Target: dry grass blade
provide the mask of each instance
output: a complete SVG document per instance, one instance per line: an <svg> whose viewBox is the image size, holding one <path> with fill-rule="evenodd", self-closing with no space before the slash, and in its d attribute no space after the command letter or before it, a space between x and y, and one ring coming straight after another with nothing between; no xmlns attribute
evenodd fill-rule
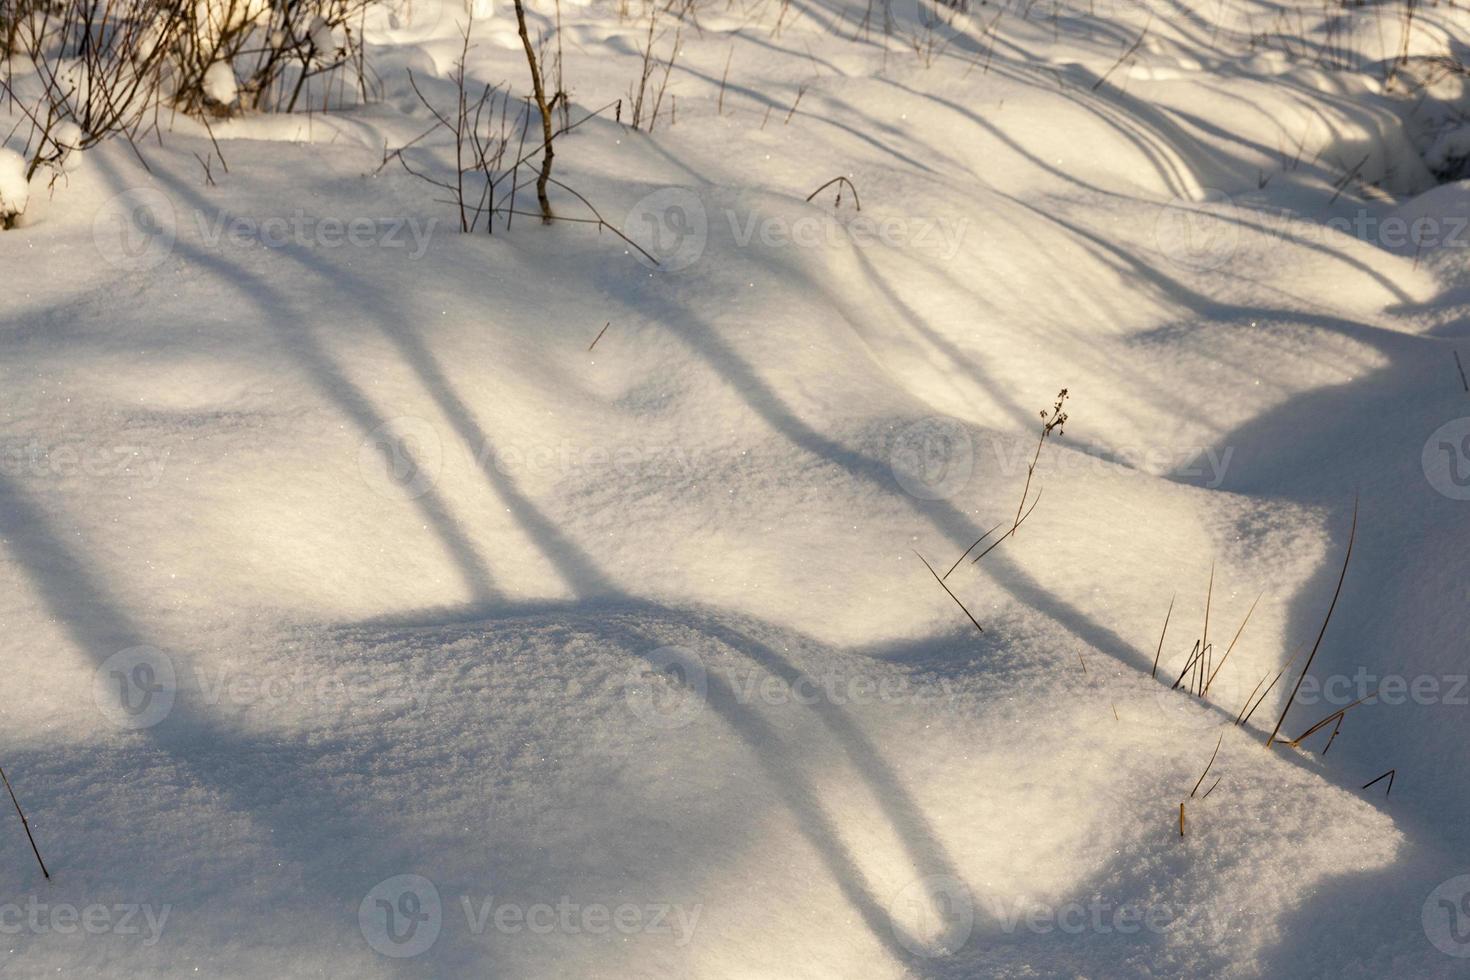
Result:
<svg viewBox="0 0 1470 980"><path fill-rule="evenodd" d="M0 769L0 779L3 783L22 822L23 827L31 847L45 878L49 879L50 875L40 854L27 820L12 787L2 769Z"/></svg>
<svg viewBox="0 0 1470 980"><path fill-rule="evenodd" d="M1360 788L1365 790L1385 778L1389 779L1387 790L1385 796L1391 795L1394 778L1396 773L1396 769L1391 769L1365 784Z"/></svg>
<svg viewBox="0 0 1470 980"><path fill-rule="evenodd" d="M1264 593L1262 592L1253 603L1219 663L1210 674L1205 684L1204 691L1206 695L1215 677L1223 667L1231 652L1239 639Z"/></svg>
<svg viewBox="0 0 1470 980"><path fill-rule="evenodd" d="M1207 590L1207 599L1201 641L1201 648L1205 658L1209 658L1211 647L1208 641L1208 629L1212 605L1213 585L1215 574L1215 561L1212 562ZM1202 659L1197 669L1200 673L1208 672L1207 659ZM1192 688L1202 692L1202 681L1198 683L1191 681Z"/></svg>
<svg viewBox="0 0 1470 980"><path fill-rule="evenodd" d="M1189 658L1179 676L1171 687L1172 690L1178 689L1185 677L1191 670L1202 655L1201 651L1200 642L1197 640L1192 650Z"/></svg>
<svg viewBox="0 0 1470 980"><path fill-rule="evenodd" d="M1209 762L1191 792L1190 798L1193 798L1211 769L1216 758L1221 745L1223 741L1223 732L1221 732L1214 751L1211 756Z"/></svg>
<svg viewBox="0 0 1470 980"><path fill-rule="evenodd" d="M1355 497L1351 528L1347 546L1338 582L1317 639L1298 679L1266 744L1267 749L1273 745L1304 679L1320 647L1333 612L1340 596L1352 553L1355 540L1358 515L1358 501Z"/></svg>
<svg viewBox="0 0 1470 980"><path fill-rule="evenodd" d="M985 532L973 543L966 550L947 571L943 577L947 578L969 554L970 552L992 534L995 530L999 528L1003 522L999 522Z"/></svg>
<svg viewBox="0 0 1470 980"><path fill-rule="evenodd" d="M1313 725L1295 739L1285 743L1291 747L1297 747L1306 739L1329 724L1336 721L1339 727L1343 718L1348 710L1376 697L1377 688L1373 692L1363 697L1358 699L1330 714ZM1336 731L1333 732L1332 738L1336 737ZM1329 739L1328 746L1329 748L1332 740Z"/></svg>
<svg viewBox="0 0 1470 980"><path fill-rule="evenodd" d="M1044 444L1054 430L1060 436L1065 434L1064 426L1069 416L1063 409L1070 392L1064 388L1059 391L1051 410L1040 410L1041 429L1035 451L1027 469L1026 479L1013 523L1009 530L972 560L972 564L978 562L1008 538L1013 536L1034 510L1040 499L1042 491L1039 487L1036 498L1027 509L1029 492ZM992 532L988 531L960 556L960 561Z"/></svg>
<svg viewBox="0 0 1470 980"><path fill-rule="evenodd" d="M1270 684L1238 724L1247 724L1255 711L1264 701L1276 684L1295 661L1301 656L1305 648L1301 647L1297 651L1277 673Z"/></svg>
<svg viewBox="0 0 1470 980"><path fill-rule="evenodd" d="M922 555L915 551L917 556L944 590L961 609L977 630L983 633L983 628L962 602L949 588L944 581Z"/></svg>
<svg viewBox="0 0 1470 980"><path fill-rule="evenodd" d="M1010 529L998 539L972 559L971 564L977 563L1016 532L1026 521L1039 503L1044 488L1039 488L1036 496L1031 505L1019 519L1015 521Z"/></svg>
<svg viewBox="0 0 1470 980"><path fill-rule="evenodd" d="M1201 645L1204 647L1208 646L1208 628L1212 604L1213 582L1215 575L1215 563L1212 561L1209 579L1207 587L1207 600L1202 631Z"/></svg>
<svg viewBox="0 0 1470 980"><path fill-rule="evenodd" d="M1243 704L1236 718L1235 725L1241 725L1247 709L1251 704L1254 697L1266 680L1270 675L1269 671L1263 675L1262 678L1252 690Z"/></svg>
<svg viewBox="0 0 1470 980"><path fill-rule="evenodd" d="M1151 673L1151 677L1156 677L1159 660L1168 626L1172 613L1172 609L1177 598L1177 593L1171 600L1159 641Z"/></svg>
<svg viewBox="0 0 1470 980"><path fill-rule="evenodd" d="M600 331L589 346L588 351L590 352L605 333L610 326L610 321L608 321Z"/></svg>

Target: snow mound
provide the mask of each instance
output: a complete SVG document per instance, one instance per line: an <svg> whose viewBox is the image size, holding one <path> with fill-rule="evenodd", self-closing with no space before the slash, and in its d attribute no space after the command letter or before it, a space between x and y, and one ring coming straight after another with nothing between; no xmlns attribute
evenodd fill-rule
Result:
<svg viewBox="0 0 1470 980"><path fill-rule="evenodd" d="M29 199L29 186L25 174L26 162L20 154L8 148L0 147L0 222L13 219L24 212Z"/></svg>

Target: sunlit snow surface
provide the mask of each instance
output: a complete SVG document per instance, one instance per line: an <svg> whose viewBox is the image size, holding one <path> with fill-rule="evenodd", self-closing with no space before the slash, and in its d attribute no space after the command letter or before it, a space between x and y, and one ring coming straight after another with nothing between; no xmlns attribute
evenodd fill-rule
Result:
<svg viewBox="0 0 1470 980"><path fill-rule="evenodd" d="M448 105L465 9L421 0L369 29L382 97L365 106L213 122L226 170L205 132L180 117L161 143L93 148L52 186L35 180L22 228L0 234L0 642L5 670L0 756L53 877L43 880L17 817L0 814L0 971L9 975L662 977L1455 976L1470 953L1465 602L1470 396L1462 387L1470 194L1435 180L1457 151L1454 78L1425 99L1384 75L1400 41L1399 10L1263 4L980 6L929 33L913 10L846 3L695 7L652 136L600 114L557 142L556 173L661 264L591 224L515 222L466 237L442 194L383 157L430 124L407 81ZM593 3L532 8L532 24L562 49L574 120L622 97L639 74L647 11ZM1297 748L1263 749L1303 660L1235 727L1258 682L1315 640L1340 570L1356 496L1359 528L1341 600L1284 732L1291 738L1380 684L1385 695ZM1015 537L945 581L985 629L979 634L919 559L943 573L985 529L1014 519L1041 422L1063 386L1071 420L1045 444L1029 493L1041 499ZM521 90L526 68L509 5L477 5L468 75ZM1216 660L1263 596L1204 701L1170 689L1206 625ZM1466 20L1440 7L1421 12L1410 50L1442 55ZM408 149L414 169L448 175L454 148L439 132ZM591 216L565 193L559 213Z"/></svg>

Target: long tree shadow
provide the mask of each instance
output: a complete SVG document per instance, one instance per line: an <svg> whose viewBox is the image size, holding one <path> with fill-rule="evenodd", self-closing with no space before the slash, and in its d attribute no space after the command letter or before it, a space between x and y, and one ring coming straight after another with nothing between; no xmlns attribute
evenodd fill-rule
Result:
<svg viewBox="0 0 1470 980"><path fill-rule="evenodd" d="M462 439L484 459L494 459L493 444L428 351L412 331L407 313L394 298L366 279L324 263L307 249L289 248L279 252L321 277L394 341ZM819 703L816 713L851 758L855 769L870 785L920 873L957 877L956 866L895 773L866 735L834 704ZM812 790L794 778L793 768L762 759L763 766L786 781L779 788L834 877L879 940L913 969L926 966L895 940L895 927L879 913L883 906L872 893L854 858L846 851ZM582 601L605 594L632 603L642 602L615 588L590 555L570 540L517 488L511 477L491 467L484 468L485 476L508 503L519 523ZM269 317L294 317L290 304L267 285L217 257L183 245L182 253L227 281L231 281ZM709 623L713 635L792 684L802 675L768 645L760 644L727 627ZM749 740L758 757L766 750L764 723L730 698L721 698L722 714ZM226 221L232 216L216 210L199 194L175 179L170 190L205 213ZM319 382L340 381L342 373L328 363L310 365ZM507 608L496 596L479 598L478 609L503 611ZM646 608L678 616L677 611L646 603Z"/></svg>
<svg viewBox="0 0 1470 980"><path fill-rule="evenodd" d="M399 842L383 839L381 829L364 825L345 797L320 777L317 764L332 753L381 758L383 749L333 737L302 738L249 731L214 718L208 696L186 683L177 683L167 716L134 735L135 742L159 751L183 770L176 775L180 800L197 786L207 789L226 809L245 816L265 832L273 849L299 867L309 903L329 924L341 921L336 913L376 882L402 870ZM101 667L113 654L141 647L159 651L148 656L151 667L163 656L183 670L191 660L168 655L158 637L138 623L87 562L66 543L67 536L18 484L0 472L0 535L6 554L23 573L39 599L78 650ZM177 894L201 887L196 880L170 882L175 872L165 865L136 877L147 882L147 895ZM268 945L281 940L269 915L238 926L228 941ZM13 755L9 763L18 771L53 769L54 760L50 751L32 748ZM46 852L54 870L64 881L68 873L66 840L52 840ZM33 809L48 795L38 786L30 799ZM70 801L57 799L50 804L64 809ZM202 909L181 909L184 919Z"/></svg>

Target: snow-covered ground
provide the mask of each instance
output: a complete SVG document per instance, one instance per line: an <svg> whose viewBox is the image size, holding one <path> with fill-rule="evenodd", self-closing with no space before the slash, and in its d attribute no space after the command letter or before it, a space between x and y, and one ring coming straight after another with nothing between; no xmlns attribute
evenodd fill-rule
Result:
<svg viewBox="0 0 1470 980"><path fill-rule="evenodd" d="M1413 58L1386 82L1403 42L1401 7L1258 3L977 5L967 14L835 0L661 11L656 55L678 51L653 133L627 126L650 14L637 4L532 5L532 26L560 50L574 121L622 98L556 141L556 175L660 263L593 224L515 221L466 236L442 193L386 158L431 122L413 87L449 106L466 7L415 0L368 22L380 98L343 109L173 122L160 141L89 148L53 186L34 178L20 228L0 233L0 758L53 877L43 880L18 818L0 813L0 972L7 975L655 977L1454 977L1470 965L1470 770L1465 548L1470 516L1470 335L1470 185L1445 181L1467 149L1463 91ZM476 2L466 75L525 94L526 66L511 6ZM1282 731L1289 739L1376 690L1299 747L1264 747L1306 659L1300 656L1243 726L1235 720L1296 651L1313 647L1341 572L1356 501L1358 522L1341 598ZM983 530L1013 522L1043 421L1063 387L1068 422L1044 442L1019 532L944 581L980 626L934 580ZM1469 16L1446 5L1415 10L1410 54L1461 53ZM1218 673L1203 699L1171 687L1206 628ZM440 130L403 150L416 171L448 176L455 147ZM26 196L11 160L0 154L0 201ZM559 214L590 217L576 197L553 188Z"/></svg>

